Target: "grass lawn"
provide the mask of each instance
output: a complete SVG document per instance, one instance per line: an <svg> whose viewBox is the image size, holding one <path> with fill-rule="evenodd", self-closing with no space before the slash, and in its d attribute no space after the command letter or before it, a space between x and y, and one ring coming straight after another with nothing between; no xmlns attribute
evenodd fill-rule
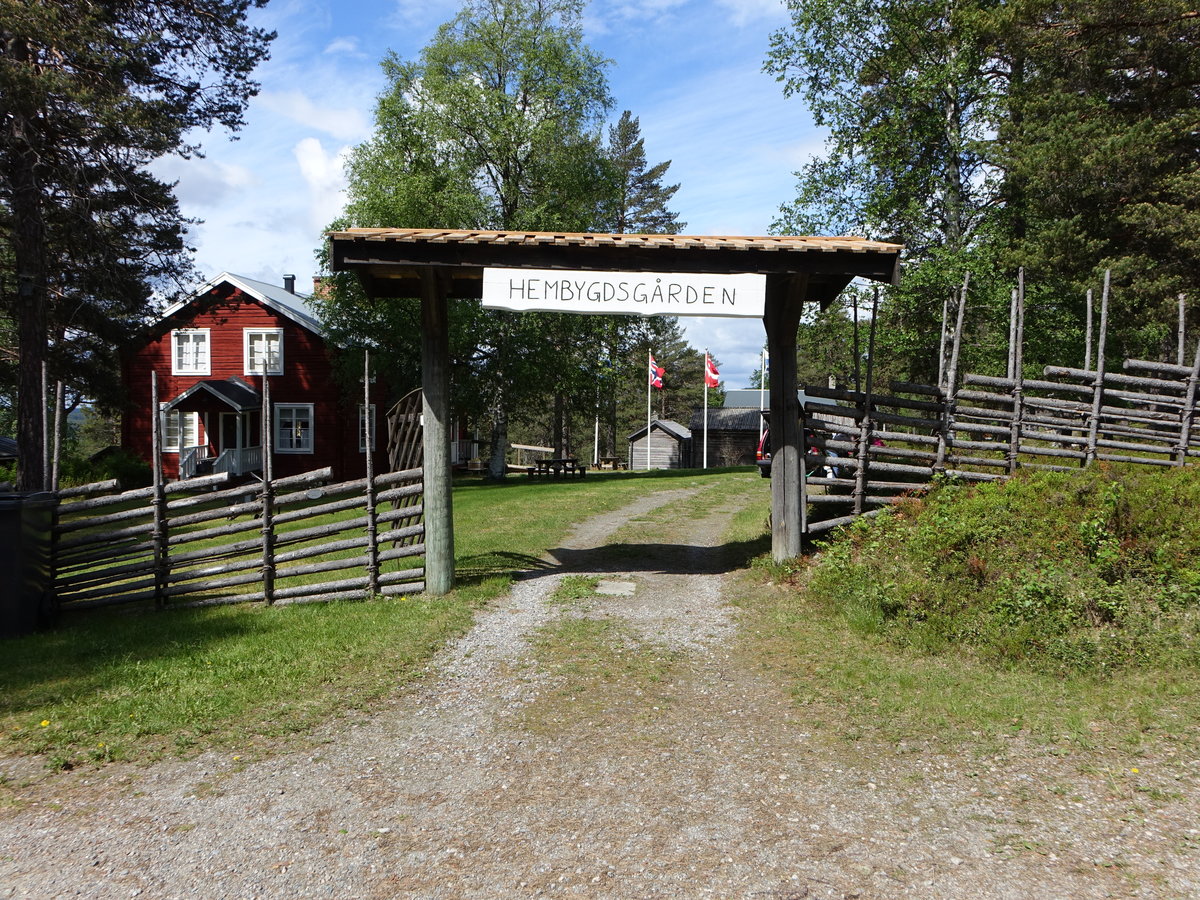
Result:
<svg viewBox="0 0 1200 900"><path fill-rule="evenodd" d="M559 542L575 522L624 505L645 493L745 476L745 472L594 473L581 481L535 482L517 476L501 486L465 481L455 487L454 501L458 587L444 598L414 597L300 606L247 605L164 611L130 610L79 612L68 615L56 630L5 642L0 665L0 752L42 755L53 769L114 759L149 759L217 746L248 754L335 715L355 715L423 673L430 655L469 626L475 609L506 591L514 572L542 564L541 553Z"/></svg>

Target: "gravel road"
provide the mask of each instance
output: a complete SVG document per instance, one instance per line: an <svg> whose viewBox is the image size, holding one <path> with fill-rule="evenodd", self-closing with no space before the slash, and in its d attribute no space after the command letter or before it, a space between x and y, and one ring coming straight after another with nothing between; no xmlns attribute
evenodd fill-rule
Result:
<svg viewBox="0 0 1200 900"><path fill-rule="evenodd" d="M874 747L832 739L824 723L809 722L772 673L738 650L737 612L725 602L738 577L723 549L712 545L733 511L718 510L689 521L671 510L687 491L650 496L625 509L587 522L504 599L480 614L474 629L438 659L429 676L366 719L333 721L319 734L253 762L211 752L191 760L68 772L37 782L23 803L0 811L0 898L481 898L512 897L1015 898L1200 897L1200 820L1195 759L1142 759L1138 773L1107 768L1081 773L1077 764L1014 740L992 758L929 752L920 746ZM536 639L540 629L571 616L619 624L630 657L663 663L664 680L613 694L594 706L570 700L571 670L550 666ZM604 593L578 605L549 601L565 574L595 574ZM24 762L3 759L0 774L17 782Z"/></svg>

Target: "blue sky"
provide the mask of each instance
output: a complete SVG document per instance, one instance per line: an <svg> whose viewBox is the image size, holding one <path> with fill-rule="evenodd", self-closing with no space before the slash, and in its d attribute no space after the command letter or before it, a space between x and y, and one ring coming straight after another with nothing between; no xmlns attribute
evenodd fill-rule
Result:
<svg viewBox="0 0 1200 900"><path fill-rule="evenodd" d="M456 0L273 0L253 21L278 32L270 60L256 72L262 91L251 103L237 141L218 131L204 139L205 159L161 161L159 174L175 181L185 214L204 220L190 235L204 277L227 271L279 284L284 273L295 273L299 290L309 290L322 230L341 210L342 158L349 149L370 136L374 101L384 85L378 63L390 49L406 59L415 58L439 25L458 12ZM770 33L787 22L782 0L592 0L585 17L585 39L611 61L608 80L614 100L613 121L627 108L640 119L649 164L672 160L666 182L682 184L673 204L691 234L765 235L780 206L795 194L794 172L824 143L799 99L785 99L778 83L761 71ZM692 345L712 349L727 387L742 387L758 364L764 333L759 320L682 318Z"/></svg>

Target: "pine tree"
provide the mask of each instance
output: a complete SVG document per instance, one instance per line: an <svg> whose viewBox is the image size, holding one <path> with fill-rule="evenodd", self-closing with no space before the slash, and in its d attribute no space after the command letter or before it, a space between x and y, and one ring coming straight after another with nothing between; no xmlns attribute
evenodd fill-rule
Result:
<svg viewBox="0 0 1200 900"><path fill-rule="evenodd" d="M244 108L258 86L248 77L275 35L247 26L246 12L267 0L113 0L103 3L72 0L0 0L0 95L5 99L0 124L0 249L0 314L10 319L17 338L17 436L21 454L18 481L22 490L42 487L42 365L49 359L54 379L68 369L89 388L103 389L106 374L112 373L115 344L149 311L155 288L167 290L191 271L183 239L186 224L170 187L149 174L147 165L167 154L196 155L193 129L240 128Z"/></svg>
<svg viewBox="0 0 1200 900"><path fill-rule="evenodd" d="M647 169L644 141L640 134L640 122L626 109L617 123L609 128L608 155L616 174L615 178L617 191L610 214L609 230L615 233L643 233L674 234L681 233L686 224L678 221L677 214L667 207L680 185L664 186L662 180L671 164L669 160Z"/></svg>

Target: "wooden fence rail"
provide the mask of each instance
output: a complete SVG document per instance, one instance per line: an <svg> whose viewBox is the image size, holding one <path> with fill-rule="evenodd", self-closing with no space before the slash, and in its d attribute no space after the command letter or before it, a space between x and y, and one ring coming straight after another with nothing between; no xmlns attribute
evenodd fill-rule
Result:
<svg viewBox="0 0 1200 900"><path fill-rule="evenodd" d="M64 610L132 603L153 603L157 606L264 601L268 603L358 598L369 592L388 596L424 591L422 470L417 468L331 485L329 468L230 489L226 474L156 485L150 488L95 496L115 484L61 492L53 540L56 595ZM394 571L380 571L388 563Z"/></svg>
<svg viewBox="0 0 1200 900"><path fill-rule="evenodd" d="M890 395L817 387L804 388L811 399L802 408L806 433L812 435L814 446L806 448L807 469L816 471L805 483L824 492L808 491L807 500L815 509L853 507L853 513L807 521L807 534L823 532L894 504L901 493L924 489L937 474L972 481L1002 480L1020 469L1067 471L1097 460L1166 467L1184 465L1200 457L1200 434L1196 427L1200 363L1184 366L1128 360L1124 370L1153 373L1134 376L1096 370L1046 366L1041 379L964 375L962 389L893 382ZM862 427L846 428L849 420Z"/></svg>

